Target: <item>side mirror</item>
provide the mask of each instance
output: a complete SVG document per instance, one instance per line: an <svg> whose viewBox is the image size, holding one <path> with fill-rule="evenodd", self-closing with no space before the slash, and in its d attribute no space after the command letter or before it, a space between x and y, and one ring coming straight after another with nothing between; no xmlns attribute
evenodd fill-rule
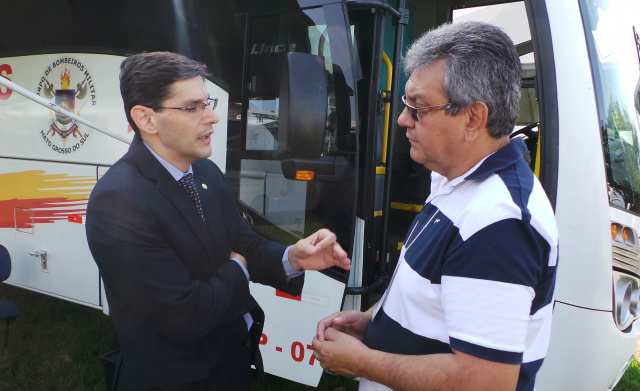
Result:
<svg viewBox="0 0 640 391"><path fill-rule="evenodd" d="M278 135L280 152L285 153L288 157L308 159L319 159L322 153L324 141L328 103L327 80L323 57L307 53L289 52L281 69Z"/></svg>

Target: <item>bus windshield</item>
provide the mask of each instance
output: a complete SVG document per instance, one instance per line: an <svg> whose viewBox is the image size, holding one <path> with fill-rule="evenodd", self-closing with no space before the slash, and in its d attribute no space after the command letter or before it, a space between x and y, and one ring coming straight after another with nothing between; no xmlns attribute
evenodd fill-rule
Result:
<svg viewBox="0 0 640 391"><path fill-rule="evenodd" d="M640 42L638 32L640 25L640 4L635 0L613 0L593 1L581 0L581 5L592 68L606 168L610 205L631 211L636 214L640 214L640 143L639 139L640 91Z"/></svg>

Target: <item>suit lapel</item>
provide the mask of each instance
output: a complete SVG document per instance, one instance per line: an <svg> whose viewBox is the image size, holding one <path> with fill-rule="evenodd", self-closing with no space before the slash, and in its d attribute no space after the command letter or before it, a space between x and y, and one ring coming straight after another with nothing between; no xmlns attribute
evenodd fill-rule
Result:
<svg viewBox="0 0 640 391"><path fill-rule="evenodd" d="M200 216L197 210L180 185L150 152L140 139L135 136L129 150L132 157L141 171L142 175L155 184L157 190L174 204L185 218L193 233L199 240L207 253L209 259L213 259L215 247L206 225ZM202 181L198 178L196 181L199 193Z"/></svg>

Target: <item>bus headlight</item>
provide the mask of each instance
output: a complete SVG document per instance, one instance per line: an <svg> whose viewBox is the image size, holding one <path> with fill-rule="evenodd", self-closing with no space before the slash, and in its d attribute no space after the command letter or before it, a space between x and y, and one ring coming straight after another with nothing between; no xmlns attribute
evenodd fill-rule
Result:
<svg viewBox="0 0 640 391"><path fill-rule="evenodd" d="M614 316L618 328L623 331L627 330L640 315L640 286L637 278L614 271Z"/></svg>
<svg viewBox="0 0 640 391"><path fill-rule="evenodd" d="M640 317L640 287L636 287L633 291L631 295L630 306L630 312L636 320Z"/></svg>

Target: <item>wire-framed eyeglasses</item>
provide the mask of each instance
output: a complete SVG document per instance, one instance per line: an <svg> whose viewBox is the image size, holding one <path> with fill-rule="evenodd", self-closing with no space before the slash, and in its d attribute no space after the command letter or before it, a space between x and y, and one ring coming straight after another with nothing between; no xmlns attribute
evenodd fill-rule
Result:
<svg viewBox="0 0 640 391"><path fill-rule="evenodd" d="M206 107L211 107L212 111L216 109L218 102L217 97L212 99L208 99L204 102L196 103L190 106L186 107L165 107L161 106L152 108L153 110L168 109L174 109L181 110L192 113L201 113L205 111Z"/></svg>
<svg viewBox="0 0 640 391"><path fill-rule="evenodd" d="M424 112L443 110L449 109L451 106L450 102L442 104L428 106L418 107L414 107L408 104L407 99L405 94L401 98L404 105L408 110L412 117L415 121L419 121L423 118L420 114Z"/></svg>

